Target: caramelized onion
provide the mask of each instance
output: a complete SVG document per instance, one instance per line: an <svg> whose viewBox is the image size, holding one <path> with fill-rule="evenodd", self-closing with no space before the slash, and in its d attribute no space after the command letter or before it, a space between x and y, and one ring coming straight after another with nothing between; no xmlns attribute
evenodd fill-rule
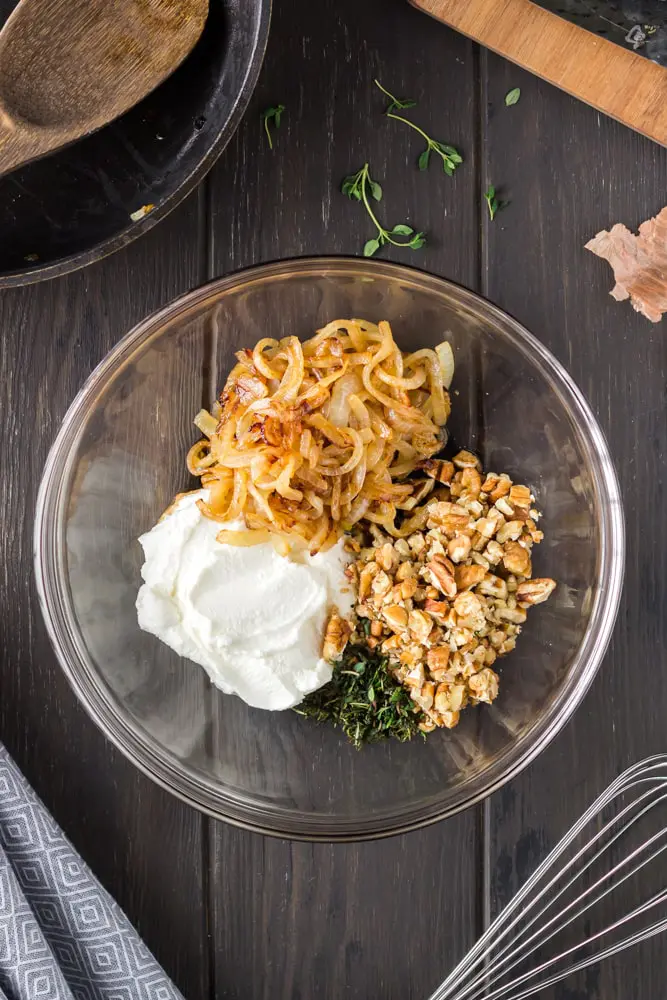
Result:
<svg viewBox="0 0 667 1000"><path fill-rule="evenodd" d="M330 423L337 427L349 427L351 409L350 402L350 396L359 392L362 387L360 379L356 372L352 372L341 377L336 382L331 393L331 397L326 415Z"/></svg>
<svg viewBox="0 0 667 1000"><path fill-rule="evenodd" d="M442 428L450 412L447 385L453 372L449 344L402 355L386 322L376 325L363 320L335 320L302 344L295 336L261 339L253 350L241 350L212 414L201 410L195 422L205 436L188 453L188 468L209 492L206 500L199 500L199 509L209 518L222 522L243 516L246 530L221 529L218 540L233 545L251 545L272 539L283 553L292 545L307 546L312 553L330 548L344 531L363 519L382 525L395 536L407 535L422 525L422 513L395 525L398 510L409 511L422 484L405 478L438 450L445 436Z"/></svg>

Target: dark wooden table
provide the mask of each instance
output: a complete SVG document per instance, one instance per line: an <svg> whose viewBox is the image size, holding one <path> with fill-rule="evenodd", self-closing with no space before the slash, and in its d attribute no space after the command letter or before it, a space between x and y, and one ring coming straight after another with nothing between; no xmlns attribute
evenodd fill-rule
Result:
<svg viewBox="0 0 667 1000"><path fill-rule="evenodd" d="M667 325L653 326L607 296L611 273L582 246L597 231L618 220L634 227L667 202L667 153L425 18L401 0L278 0L262 77L246 119L205 185L153 232L115 257L68 278L0 295L0 736L74 843L140 931L187 998L417 1000L425 998L548 848L619 769L647 754L666 750L667 668L667 591L665 454L667 447ZM314 846L264 839L209 820L179 803L132 768L103 738L79 706L58 668L42 625L32 582L32 528L34 504L45 456L67 407L89 372L125 331L146 314L204 280L254 262L313 253L357 253L369 232L362 212L338 193L340 179L368 159L382 184L392 221L408 219L431 234L427 249L386 254L477 289L524 322L563 362L587 395L609 439L624 493L628 533L627 585L613 643L593 688L570 725L524 774L478 809L411 835L366 845ZM543 995L546 1000L664 1000L667 942L656 941ZM420 143L406 129L381 117L383 102L371 83L376 75L397 94L419 97L418 120L464 152L465 163L450 181L435 166L423 175L414 166ZM259 111L280 101L289 108L272 154L260 132ZM490 225L481 196L490 181L512 202ZM520 85L520 104L505 108L505 92Z"/></svg>

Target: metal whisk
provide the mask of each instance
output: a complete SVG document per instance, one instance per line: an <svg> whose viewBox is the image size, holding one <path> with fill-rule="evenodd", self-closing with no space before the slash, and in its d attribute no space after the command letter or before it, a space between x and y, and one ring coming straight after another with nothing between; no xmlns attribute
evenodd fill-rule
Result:
<svg viewBox="0 0 667 1000"><path fill-rule="evenodd" d="M429 1000L522 1000L572 974L667 930L667 860L657 861L667 848L667 756L661 755L642 761L617 778L566 835Z"/></svg>

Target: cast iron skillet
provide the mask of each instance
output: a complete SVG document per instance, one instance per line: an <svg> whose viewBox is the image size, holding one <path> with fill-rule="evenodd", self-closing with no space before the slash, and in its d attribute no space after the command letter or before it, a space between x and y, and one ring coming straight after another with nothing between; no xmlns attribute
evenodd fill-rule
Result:
<svg viewBox="0 0 667 1000"><path fill-rule="evenodd" d="M25 284L67 273L112 253L145 232L170 211L194 188L218 157L233 134L256 83L268 35L271 0L210 0L210 16L199 44L174 75L136 107L114 123L66 149L0 179L0 287ZM0 25L4 22L19 0L0 0ZM132 222L131 214L149 204L156 206L139 221Z"/></svg>

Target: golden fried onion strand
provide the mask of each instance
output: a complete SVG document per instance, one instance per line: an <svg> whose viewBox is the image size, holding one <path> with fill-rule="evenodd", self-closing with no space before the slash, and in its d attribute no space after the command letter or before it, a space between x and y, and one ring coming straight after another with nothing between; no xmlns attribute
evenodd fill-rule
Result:
<svg viewBox="0 0 667 1000"><path fill-rule="evenodd" d="M213 414L201 410L195 421L205 436L188 453L187 466L209 492L208 502L198 502L203 515L222 523L243 516L244 530L222 529L218 541L236 545L255 544L280 535L284 543L306 545L313 553L331 548L343 532L363 518L381 525L395 536L409 534L420 523L414 517L395 527L398 510L409 510L414 484L402 480L440 449L451 403L443 381L442 350L421 349L410 354L403 354L394 341L390 325L359 320L335 320L302 344L295 336L261 339L253 350L240 351Z"/></svg>

